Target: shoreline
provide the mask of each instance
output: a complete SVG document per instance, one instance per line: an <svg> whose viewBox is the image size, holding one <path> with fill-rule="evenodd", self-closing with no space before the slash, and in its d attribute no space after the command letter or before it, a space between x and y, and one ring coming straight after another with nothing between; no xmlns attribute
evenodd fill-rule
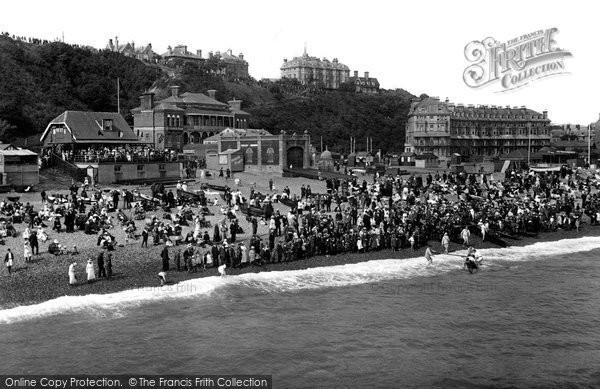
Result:
<svg viewBox="0 0 600 389"><path fill-rule="evenodd" d="M127 256L127 251L137 250L137 241L113 252L116 257L113 263L113 278L97 280L90 284L80 280L84 278L85 258L94 258L94 249L82 250L77 257L68 255L50 258L52 267L37 268L34 272L20 266L12 276L5 275L1 276L0 293L0 310L40 303L64 296L83 296L93 294L106 294L138 288L159 286L157 275L160 270L161 263L159 254L162 246L149 247L144 258L132 258ZM404 249L394 252L388 249L366 253L348 253L331 256L319 256L297 261L267 264L260 266L251 266L239 269L231 268L227 269L227 275L276 271L284 271L350 264L385 259L403 259L424 256L425 247L416 250ZM567 230L541 233L536 237L524 237L519 240L506 240L509 246L526 246L536 243L578 238L589 236L600 236L600 227L583 224L581 231ZM195 273L173 270L174 264L168 274L168 285L173 285L186 280L218 275L217 268L211 268ZM67 267L75 259L78 263L78 285L73 286L68 285ZM477 248L501 248L489 242L482 242L479 237L472 236L472 245ZM451 252L464 249L460 244L451 243ZM51 256L42 254L31 263L47 260ZM434 250L441 251L441 243L430 241ZM175 250L185 246L176 246L170 249L171 259ZM138 249L135 254L140 254Z"/></svg>

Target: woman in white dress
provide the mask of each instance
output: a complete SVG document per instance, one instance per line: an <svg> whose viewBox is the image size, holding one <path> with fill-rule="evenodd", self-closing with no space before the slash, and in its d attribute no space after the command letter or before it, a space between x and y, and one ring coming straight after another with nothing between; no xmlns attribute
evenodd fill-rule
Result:
<svg viewBox="0 0 600 389"><path fill-rule="evenodd" d="M86 266L87 280L88 283L91 283L96 278L95 276L95 272L93 263L91 259L89 259Z"/></svg>
<svg viewBox="0 0 600 389"><path fill-rule="evenodd" d="M25 262L29 262L31 260L32 254L32 249L31 247L28 239L25 239L24 244L24 256Z"/></svg>
<svg viewBox="0 0 600 389"><path fill-rule="evenodd" d="M75 266L78 264L74 262L69 267L68 273L69 277L69 285L71 285L72 286L77 284L77 281L75 273Z"/></svg>
<svg viewBox="0 0 600 389"><path fill-rule="evenodd" d="M44 230L40 225L38 228L37 235L38 241L40 241L43 243L45 243L47 241L48 237Z"/></svg>

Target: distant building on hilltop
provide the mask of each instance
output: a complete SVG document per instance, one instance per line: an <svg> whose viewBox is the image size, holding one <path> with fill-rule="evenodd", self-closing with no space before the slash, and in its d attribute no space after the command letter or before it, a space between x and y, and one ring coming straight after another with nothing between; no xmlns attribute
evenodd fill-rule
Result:
<svg viewBox="0 0 600 389"><path fill-rule="evenodd" d="M195 54L188 51L187 46L185 45L178 45L173 48L170 46L168 46L167 51L161 55L164 65L171 67L181 67L184 63L201 64L206 60L202 56L202 50L197 50Z"/></svg>
<svg viewBox="0 0 600 389"><path fill-rule="evenodd" d="M152 45L149 43L148 45L136 48L134 42L129 42L123 45L119 45L118 37L115 37L115 40L110 39L105 49L114 52L118 52L126 56L147 62L156 62L156 54L152 49Z"/></svg>
<svg viewBox="0 0 600 389"><path fill-rule="evenodd" d="M249 78L248 67L248 62L244 58L244 54L240 52L238 56L233 55L231 48L222 53L218 51L215 53L209 52L209 58L217 58L224 67L222 74L226 76L229 79L245 79Z"/></svg>
<svg viewBox="0 0 600 389"><path fill-rule="evenodd" d="M429 97L412 103L409 112L405 138L405 152L414 152L419 155L429 153L435 154L442 162L449 163L453 154L483 156L498 156L518 150L528 151L530 144L533 153L550 144L550 121L547 116L547 112L540 113L524 107L513 107L481 106L454 104L435 97Z"/></svg>
<svg viewBox="0 0 600 389"><path fill-rule="evenodd" d="M134 121L134 130L141 141L152 143L156 149L161 150L167 149L176 150L181 150L184 145L203 143L203 140L218 133L227 128L242 129L248 128L248 121L251 115L241 110L242 100L231 100L227 104L215 100L215 90L208 90L209 96L199 93L187 92L179 95L179 86L171 86L171 96L154 103L154 93L146 93L140 97L141 106L132 110Z"/></svg>
<svg viewBox="0 0 600 389"><path fill-rule="evenodd" d="M295 57L291 60L284 59L284 62L281 67L281 77L298 80L302 85L321 87L331 89L338 89L342 83L348 82L349 76L349 67L341 63L335 58L331 61L325 58L321 59L309 56L305 50L301 57Z"/></svg>
<svg viewBox="0 0 600 389"><path fill-rule="evenodd" d="M362 93L376 94L379 93L379 89L380 85L377 79L369 76L369 72L364 72L364 77L360 77L358 74L358 71L354 71L354 76L349 78L348 82L349 82L355 85L355 92Z"/></svg>

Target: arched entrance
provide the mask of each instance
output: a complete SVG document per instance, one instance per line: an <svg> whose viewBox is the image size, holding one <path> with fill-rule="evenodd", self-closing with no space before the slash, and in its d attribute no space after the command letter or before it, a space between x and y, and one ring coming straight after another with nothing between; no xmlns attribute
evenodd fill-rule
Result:
<svg viewBox="0 0 600 389"><path fill-rule="evenodd" d="M195 144L200 143L200 134L198 132L194 132L190 134L190 142Z"/></svg>
<svg viewBox="0 0 600 389"><path fill-rule="evenodd" d="M290 164L294 168L304 168L304 153L303 148L298 146L294 146L287 150L287 164L286 168L290 168Z"/></svg>

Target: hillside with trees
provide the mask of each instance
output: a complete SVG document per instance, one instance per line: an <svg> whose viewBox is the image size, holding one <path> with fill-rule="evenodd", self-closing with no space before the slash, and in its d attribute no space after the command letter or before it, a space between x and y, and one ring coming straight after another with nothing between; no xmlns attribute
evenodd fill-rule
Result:
<svg viewBox="0 0 600 389"><path fill-rule="evenodd" d="M206 93L209 89L217 89L216 98L224 102L234 99L244 100L242 109L252 114L251 128L263 128L276 134L282 131L302 133L307 130L316 146L320 144L321 137L330 150L348 153L350 136L356 137L357 150L365 149L367 136L373 138L373 151L402 151L405 125L410 102L415 96L403 90L384 91L377 95L356 94L348 88L336 91L306 88L293 80L282 80L274 82L258 82L252 79L237 83L226 81L219 75L220 63L208 60L200 66L185 64L175 70L152 66L117 53L55 42L14 39L3 33L0 37L0 141L22 144L24 138L29 137L31 146L43 131L50 120L67 110L117 111L117 77L120 81L120 108L127 121L132 124L131 110L139 105L139 96L147 90L155 91L157 100L166 97L169 85L178 85L185 91Z"/></svg>
<svg viewBox="0 0 600 389"><path fill-rule="evenodd" d="M162 74L134 59L115 53L78 47L58 42L30 43L26 41L13 39L5 34L0 36L0 139L6 142L15 139L40 134L51 120L66 110L117 111L117 77L120 82L121 112L126 113L139 104L139 95L154 82Z"/></svg>

